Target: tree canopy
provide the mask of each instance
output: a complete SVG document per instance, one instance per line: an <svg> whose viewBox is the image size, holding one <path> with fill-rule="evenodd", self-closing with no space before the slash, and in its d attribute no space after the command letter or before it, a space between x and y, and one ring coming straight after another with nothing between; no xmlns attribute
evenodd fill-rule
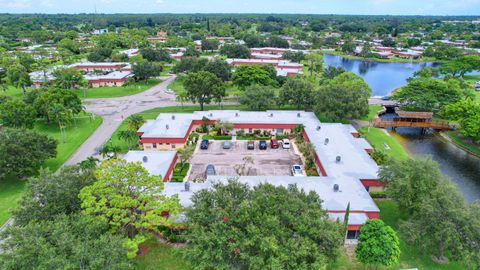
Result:
<svg viewBox="0 0 480 270"><path fill-rule="evenodd" d="M293 186L288 188L280 187L275 187L269 184L263 184L254 188L231 179L227 184L216 183L211 190L202 190L192 195L193 208L187 209L188 227L187 238L189 242L184 251L185 257L196 269L235 269L239 268L252 269L322 269L335 259L343 239L342 227L339 223L329 220L326 211L322 209L322 201L315 192L306 193Z"/></svg>
<svg viewBox="0 0 480 270"><path fill-rule="evenodd" d="M217 102L220 102L225 95L225 88L224 84L221 79L212 73L207 71L201 71L197 72L188 74L184 82L184 86L187 93L188 99L195 103L199 103L202 111L205 104L210 104L213 99Z"/></svg>
<svg viewBox="0 0 480 270"><path fill-rule="evenodd" d="M254 85L250 85L246 89L242 94L240 98L240 103L246 105L249 109L254 110L261 111L271 109L276 106L276 101L275 90L270 86Z"/></svg>
<svg viewBox="0 0 480 270"><path fill-rule="evenodd" d="M256 84L263 85L268 86L266 85L274 86L276 83L272 75L271 71L269 71L267 66L251 65L244 65L236 68L232 78L235 84L239 86L241 89L245 89L248 86Z"/></svg>

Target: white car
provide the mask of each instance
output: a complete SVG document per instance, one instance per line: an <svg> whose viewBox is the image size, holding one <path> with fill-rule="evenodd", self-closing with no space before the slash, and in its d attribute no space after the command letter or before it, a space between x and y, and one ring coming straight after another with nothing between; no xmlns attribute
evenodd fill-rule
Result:
<svg viewBox="0 0 480 270"><path fill-rule="evenodd" d="M283 149L289 149L291 148L291 144L289 139L283 139L282 141L282 145Z"/></svg>
<svg viewBox="0 0 480 270"><path fill-rule="evenodd" d="M292 176L304 176L300 165L293 165L291 169Z"/></svg>

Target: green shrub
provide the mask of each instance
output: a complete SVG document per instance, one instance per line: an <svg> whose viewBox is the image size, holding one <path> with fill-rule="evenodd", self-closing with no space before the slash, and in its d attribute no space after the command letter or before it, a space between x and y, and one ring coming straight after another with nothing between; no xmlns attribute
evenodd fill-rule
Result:
<svg viewBox="0 0 480 270"><path fill-rule="evenodd" d="M232 138L232 136L226 135L213 135L215 136L208 135L204 135L203 134L202 139L207 140L231 140Z"/></svg>
<svg viewBox="0 0 480 270"><path fill-rule="evenodd" d="M307 176L319 176L319 175L316 169L314 168L309 168L311 169L307 169L306 172Z"/></svg>
<svg viewBox="0 0 480 270"><path fill-rule="evenodd" d="M386 192L384 191L375 191L377 192L371 191L373 192L369 192L370 196L375 199L375 198L379 199L377 198L386 198L387 196Z"/></svg>

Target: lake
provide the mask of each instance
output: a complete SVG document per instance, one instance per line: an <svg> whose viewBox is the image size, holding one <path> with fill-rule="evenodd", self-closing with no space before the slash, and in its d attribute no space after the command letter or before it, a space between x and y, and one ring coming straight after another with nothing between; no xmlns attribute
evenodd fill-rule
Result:
<svg viewBox="0 0 480 270"><path fill-rule="evenodd" d="M407 78L412 77L413 73L425 67L438 67L439 64L435 63L385 63L369 61L348 59L343 57L329 54L324 54L324 63L327 65L331 65L337 67L341 66L347 70L360 76L368 83L372 90L372 96L385 96L390 94L394 90L407 84Z"/></svg>

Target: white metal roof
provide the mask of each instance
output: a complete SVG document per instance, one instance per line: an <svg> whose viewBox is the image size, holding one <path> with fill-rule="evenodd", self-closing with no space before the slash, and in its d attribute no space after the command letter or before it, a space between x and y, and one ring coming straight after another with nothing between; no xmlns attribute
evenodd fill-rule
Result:
<svg viewBox="0 0 480 270"><path fill-rule="evenodd" d="M141 162L141 165L152 175L160 176L164 177L166 174L175 157L176 153L175 151L130 151L122 157L128 162ZM144 157L146 157L146 161L144 161Z"/></svg>

